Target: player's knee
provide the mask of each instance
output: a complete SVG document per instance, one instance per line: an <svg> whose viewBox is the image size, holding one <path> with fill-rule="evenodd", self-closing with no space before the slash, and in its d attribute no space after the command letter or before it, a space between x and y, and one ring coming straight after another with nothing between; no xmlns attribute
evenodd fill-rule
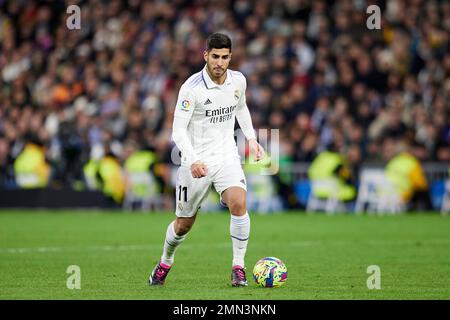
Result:
<svg viewBox="0 0 450 320"><path fill-rule="evenodd" d="M231 213L235 215L241 215L245 214L246 210L246 204L244 199L231 199L227 204Z"/></svg>

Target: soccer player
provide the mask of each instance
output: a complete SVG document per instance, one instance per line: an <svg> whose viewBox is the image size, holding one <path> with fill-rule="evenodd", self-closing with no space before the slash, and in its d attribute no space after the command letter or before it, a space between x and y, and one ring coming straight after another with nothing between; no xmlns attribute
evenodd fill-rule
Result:
<svg viewBox="0 0 450 320"><path fill-rule="evenodd" d="M197 213L202 203L207 197L211 184L220 195L221 203L228 207L231 214L230 229L233 251L231 282L232 286L247 286L244 259L250 232L250 221L246 206L246 180L241 166L240 159L234 137L235 118L237 119L257 162L265 156L264 148L257 142L245 96L246 80L242 73L228 69L232 54L231 49L232 45L229 36L219 33L214 33L207 38L204 56L206 64L203 70L191 76L180 88L174 116L172 138L181 152L181 165L178 169L176 187L176 219L168 226L161 258L149 277L149 285L163 285L173 263L175 250L184 240L195 221Z"/></svg>

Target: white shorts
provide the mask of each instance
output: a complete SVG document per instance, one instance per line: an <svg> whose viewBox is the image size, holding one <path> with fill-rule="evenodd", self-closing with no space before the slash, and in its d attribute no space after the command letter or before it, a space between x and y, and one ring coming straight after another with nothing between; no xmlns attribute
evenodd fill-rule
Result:
<svg viewBox="0 0 450 320"><path fill-rule="evenodd" d="M241 165L239 161L231 163L223 164L207 167L208 171L208 175L206 177L198 178L193 178L190 169L183 167L178 167L176 186L176 215L179 217L192 217L200 208L202 203L207 197L212 184L215 189L220 195L228 188L234 186L240 187L247 191L246 186L246 179Z"/></svg>

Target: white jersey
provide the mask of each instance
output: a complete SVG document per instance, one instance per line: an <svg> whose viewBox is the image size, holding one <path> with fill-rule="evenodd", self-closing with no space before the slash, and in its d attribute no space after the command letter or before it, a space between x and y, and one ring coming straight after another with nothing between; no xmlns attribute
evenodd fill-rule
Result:
<svg viewBox="0 0 450 320"><path fill-rule="evenodd" d="M181 86L174 115L173 139L181 152L181 165L188 168L196 161L200 161L208 166L232 160L240 160L234 136L235 119L237 119L247 139L256 138L245 98L246 80L242 72L228 70L225 82L221 85L214 83L209 76L205 66L203 70L193 75Z"/></svg>

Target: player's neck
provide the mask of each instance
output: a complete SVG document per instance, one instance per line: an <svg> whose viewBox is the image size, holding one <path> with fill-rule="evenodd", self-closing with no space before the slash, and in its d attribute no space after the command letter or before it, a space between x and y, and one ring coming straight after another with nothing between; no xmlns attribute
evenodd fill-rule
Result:
<svg viewBox="0 0 450 320"><path fill-rule="evenodd" d="M214 77L209 71L207 67L206 70L211 80L218 85L223 85L225 82L227 75L227 71L223 72L225 73L220 77Z"/></svg>

